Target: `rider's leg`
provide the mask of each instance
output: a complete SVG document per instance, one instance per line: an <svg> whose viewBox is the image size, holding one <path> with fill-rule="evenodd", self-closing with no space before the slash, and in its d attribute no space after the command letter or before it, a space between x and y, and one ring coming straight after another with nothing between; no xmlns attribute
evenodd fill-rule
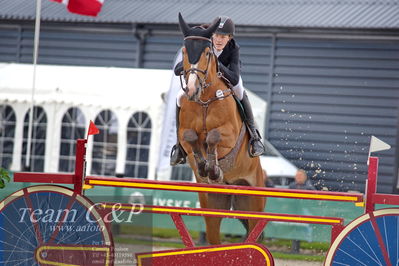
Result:
<svg viewBox="0 0 399 266"><path fill-rule="evenodd" d="M243 107L246 119L245 120L246 125L249 129L251 137L250 140L250 145L249 152L252 157L260 156L264 151L264 146L261 141L261 137L257 128L256 127L252 110L248 97L243 86L242 85L242 81L240 76L240 80L237 85L232 88L239 99Z"/></svg>
<svg viewBox="0 0 399 266"><path fill-rule="evenodd" d="M174 166L178 164L182 164L186 163L186 155L187 155L182 147L179 142L178 136L179 124L179 119L180 109L179 105L180 99L180 93L178 96L176 107L176 130L177 140L176 144L172 147L170 159L170 165Z"/></svg>

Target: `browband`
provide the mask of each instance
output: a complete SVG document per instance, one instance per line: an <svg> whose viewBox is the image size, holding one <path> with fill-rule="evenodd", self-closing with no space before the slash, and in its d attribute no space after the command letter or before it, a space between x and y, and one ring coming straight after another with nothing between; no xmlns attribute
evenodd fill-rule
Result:
<svg viewBox="0 0 399 266"><path fill-rule="evenodd" d="M206 40L204 41L212 42L210 38L208 38L200 36L188 36L183 39L185 40Z"/></svg>

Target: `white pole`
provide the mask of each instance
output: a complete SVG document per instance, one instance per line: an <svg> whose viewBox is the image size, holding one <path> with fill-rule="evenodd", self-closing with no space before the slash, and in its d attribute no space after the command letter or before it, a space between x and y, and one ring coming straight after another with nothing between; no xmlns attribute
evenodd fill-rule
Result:
<svg viewBox="0 0 399 266"><path fill-rule="evenodd" d="M27 143L26 158L25 166L28 168L30 164L31 144L32 140L33 116L33 112L35 103L34 100L36 85L36 69L38 54L39 41L40 31L41 6L41 0L36 0L36 7L35 30L34 41L33 64L33 76L32 83L31 100L31 104L29 116L28 135Z"/></svg>

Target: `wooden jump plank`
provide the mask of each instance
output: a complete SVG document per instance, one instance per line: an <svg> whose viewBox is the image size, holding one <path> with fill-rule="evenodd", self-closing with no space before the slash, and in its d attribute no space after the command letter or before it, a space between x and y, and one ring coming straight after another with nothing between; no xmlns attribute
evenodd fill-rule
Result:
<svg viewBox="0 0 399 266"><path fill-rule="evenodd" d="M228 185L217 185L183 182L160 181L146 180L134 178L118 178L110 177L88 176L84 179L86 184L91 185L118 187L124 187L146 189L166 190L192 192L197 192L216 193L240 195L253 196L275 197L284 198L319 200L333 201L354 202L363 202L363 194L359 193L333 192L324 191L306 190L283 189L273 188L265 188L244 186Z"/></svg>
<svg viewBox="0 0 399 266"><path fill-rule="evenodd" d="M69 174L51 173L47 173L21 172L15 172L13 176L14 183L15 182L23 182L44 183L51 183L70 184L74 184L75 176L74 174Z"/></svg>
<svg viewBox="0 0 399 266"><path fill-rule="evenodd" d="M379 204L380 204L399 205L399 196L397 195L387 194L379 193L373 195L372 203Z"/></svg>
<svg viewBox="0 0 399 266"><path fill-rule="evenodd" d="M108 203L105 202L98 205L102 208L117 211L125 211L138 213L140 212L164 214L168 214L170 215L175 214L191 216L205 216L229 218L248 219L264 219L270 221L276 221L300 223L320 224L329 225L343 225L344 218L304 215L282 214L262 212L237 211L233 210L208 209L204 208L194 208L176 207L156 206L152 205Z"/></svg>

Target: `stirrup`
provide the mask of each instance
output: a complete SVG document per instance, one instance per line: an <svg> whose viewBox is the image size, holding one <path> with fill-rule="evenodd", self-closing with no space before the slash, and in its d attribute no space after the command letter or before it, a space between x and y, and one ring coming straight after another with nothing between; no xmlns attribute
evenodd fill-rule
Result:
<svg viewBox="0 0 399 266"><path fill-rule="evenodd" d="M177 144L172 147L172 148L170 156L170 165L173 166L180 164L185 164L186 162L186 153L185 153L180 145L181 144Z"/></svg>
<svg viewBox="0 0 399 266"><path fill-rule="evenodd" d="M263 144L260 139L251 139L249 142L248 152L249 152L250 157L257 157L261 155L265 152L265 148ZM255 145L260 145L257 147L255 147ZM255 149L259 148L258 149L258 150Z"/></svg>

